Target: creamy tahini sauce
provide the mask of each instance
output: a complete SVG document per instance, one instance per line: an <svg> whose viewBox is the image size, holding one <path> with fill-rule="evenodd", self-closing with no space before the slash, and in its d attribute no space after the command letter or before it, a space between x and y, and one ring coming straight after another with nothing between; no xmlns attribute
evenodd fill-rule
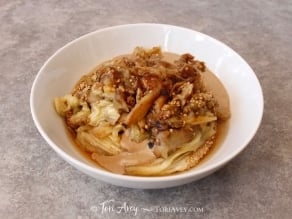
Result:
<svg viewBox="0 0 292 219"><path fill-rule="evenodd" d="M229 101L229 97L227 92L220 80L208 69L202 74L202 78L204 82L206 89L212 93L218 102L219 106L218 115L221 119L218 123L215 143L214 144L209 151L199 163L197 166L201 164L210 158L217 150L219 146L222 142L227 133L228 129L228 120L227 120L230 116ZM90 152L86 152L76 141L74 136L68 130L68 135L71 139L77 151L81 153L88 161L88 163L99 168L101 166L96 162L92 160ZM164 52L163 55L163 60L172 63L180 57L180 56L174 53ZM118 156L112 159L115 163L121 163ZM117 165L113 165L114 172L122 166ZM122 57L127 57L130 55L122 55L114 58L114 59L118 59ZM104 63L102 63L93 69L90 73L94 71ZM180 172L174 174L180 174Z"/></svg>

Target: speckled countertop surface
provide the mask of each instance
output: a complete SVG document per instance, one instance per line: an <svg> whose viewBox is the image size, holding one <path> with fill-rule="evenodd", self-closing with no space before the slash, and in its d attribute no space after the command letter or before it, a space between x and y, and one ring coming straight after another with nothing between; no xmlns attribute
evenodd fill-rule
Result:
<svg viewBox="0 0 292 219"><path fill-rule="evenodd" d="M259 0L237 1L178 1L174 0L164 1L107 1L103 0L67 1L32 0L20 1L0 0L0 110L0 218L75 218L79 219L104 218L132 218L136 212L124 211L122 207L126 205L138 208L136 218L292 218L292 205L292 133L292 70L292 4L291 0L273 1ZM34 79L42 64L59 48L68 42L86 33L108 26L140 22L148 22L165 23L182 26L206 33L224 42L242 55L253 68L262 85L265 101L265 109L261 127L247 148L229 164L214 174L197 182L174 188L158 190L141 190L116 187L96 180L80 172L61 159L40 136L32 121L29 105L30 90ZM194 211L189 213L177 212L141 212L142 208L154 207L189 207ZM111 201L116 211L102 212L101 205Z"/></svg>

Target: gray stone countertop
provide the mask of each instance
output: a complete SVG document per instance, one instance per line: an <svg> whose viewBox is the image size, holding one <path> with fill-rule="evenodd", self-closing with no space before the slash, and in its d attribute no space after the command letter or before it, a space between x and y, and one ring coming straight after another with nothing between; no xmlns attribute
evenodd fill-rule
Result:
<svg viewBox="0 0 292 219"><path fill-rule="evenodd" d="M23 218L75 218L79 219L106 218L180 218L291 218L292 214L292 118L292 4L291 0L227 1L178 1L174 0L164 1L140 0L114 1L98 0L73 1L27 0L0 0L0 124L0 218L14 219ZM207 34L224 42L240 54L253 68L262 85L265 102L265 108L262 123L256 135L245 150L230 163L215 173L201 180L185 185L173 188L157 190L142 190L117 187L99 181L80 172L61 159L50 147L39 134L31 118L29 103L30 90L34 79L41 66L56 50L70 41L84 34L101 28L115 25L140 22L165 23L187 27ZM190 207L194 212L166 212L168 207ZM116 211L102 212L101 204L111 200ZM161 212L141 212L142 208L159 207ZM137 207L137 214L123 209L125 205Z"/></svg>

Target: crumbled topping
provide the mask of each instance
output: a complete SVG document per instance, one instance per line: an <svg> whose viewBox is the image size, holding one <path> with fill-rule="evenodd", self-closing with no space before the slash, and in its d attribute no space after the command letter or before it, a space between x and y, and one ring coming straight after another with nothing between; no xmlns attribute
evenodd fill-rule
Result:
<svg viewBox="0 0 292 219"><path fill-rule="evenodd" d="M216 111L217 103L212 94L206 92L201 77L206 68L204 62L199 61L189 54L182 54L179 59L171 63L164 60L163 55L159 47L155 47L149 50L137 47L131 55L118 57L101 65L93 72L89 75L82 77L71 94L87 102L98 99L108 99L113 101L118 110L121 115L129 113L134 109L145 114L142 129L151 133L155 136L161 130L171 130L185 127L190 130L191 126L186 122L192 117L211 115L216 116ZM119 122L127 124L127 121L136 122L141 117L129 118L126 116L121 116ZM145 110L136 109L138 105Z"/></svg>

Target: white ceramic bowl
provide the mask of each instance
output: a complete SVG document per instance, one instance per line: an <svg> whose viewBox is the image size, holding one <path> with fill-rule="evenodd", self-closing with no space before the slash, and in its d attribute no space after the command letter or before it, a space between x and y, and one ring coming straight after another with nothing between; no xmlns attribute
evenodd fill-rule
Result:
<svg viewBox="0 0 292 219"><path fill-rule="evenodd" d="M260 124L263 112L263 99L261 87L255 74L249 65L232 49L215 39L196 31L180 27L161 24L131 24L107 28L90 33L67 44L48 59L38 73L32 87L30 101L32 117L38 130L50 146L66 161L83 172L95 178L115 185L133 188L163 188L181 185L197 180L210 174L217 170L239 154L248 144L255 134ZM192 53L197 58L205 62L210 69L220 78L229 93L231 105L231 116L228 132L222 144L212 156L197 167L177 175L158 177L143 177L120 175L114 174L96 166L81 155L72 144L66 132L62 119L58 116L53 107L52 101L54 97L61 96L70 92L74 85L81 76L91 70L99 63L125 53L129 53L137 46L150 47L159 45L165 51L177 53Z"/></svg>

